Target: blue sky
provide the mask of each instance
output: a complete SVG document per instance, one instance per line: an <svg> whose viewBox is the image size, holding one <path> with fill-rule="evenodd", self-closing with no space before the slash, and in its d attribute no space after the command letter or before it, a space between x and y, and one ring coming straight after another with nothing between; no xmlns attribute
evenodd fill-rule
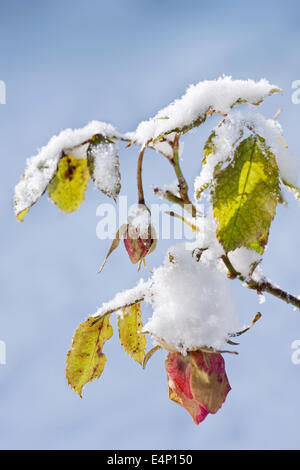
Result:
<svg viewBox="0 0 300 470"><path fill-rule="evenodd" d="M7 105L0 105L1 174L0 201L2 226L0 283L1 287L0 337L7 344L7 366L0 366L0 449L206 449L299 448L300 367L291 363L291 342L300 338L299 313L283 303L268 296L265 304L259 305L255 294L232 282L243 324L248 323L259 309L264 317L241 341L239 357L225 357L232 390L221 410L196 427L186 412L168 399L163 352L157 352L144 372L121 350L116 333L106 348L107 366L102 377L88 386L81 401L68 387L64 375L64 363L74 329L104 301L108 300L119 290L133 286L140 277L120 248L111 258L101 276L95 275L109 244L96 238L96 207L107 199L90 187L85 201L77 212L68 216L59 212L45 195L32 210L23 224L16 223L13 213L13 188L23 171L26 159L55 134L67 127L81 127L94 118L110 122L121 131L134 130L137 124L183 93L189 84L227 74L243 79L264 77L284 90L282 94L268 99L261 109L268 117L283 107L280 119L292 152L299 155L298 131L300 107L291 103L291 83L300 78L299 61L299 1L212 2L139 0L117 1L13 1L0 3L0 77L7 85ZM263 265L265 274L284 288L299 294L299 206L290 198L288 208L278 207ZM200 169L201 148L214 120L186 139L183 167L191 182ZM168 167L157 155L149 153L145 159L145 189L150 202L155 200L151 193L151 186L174 180ZM120 149L123 183L122 194L128 195L130 203L136 202L135 179L136 149ZM150 267L159 266L168 245L164 240L149 260Z"/></svg>

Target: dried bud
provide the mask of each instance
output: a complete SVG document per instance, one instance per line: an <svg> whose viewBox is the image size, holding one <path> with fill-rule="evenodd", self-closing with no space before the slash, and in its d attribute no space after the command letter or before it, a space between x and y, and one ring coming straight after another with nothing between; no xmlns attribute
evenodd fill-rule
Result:
<svg viewBox="0 0 300 470"><path fill-rule="evenodd" d="M185 408L190 414L197 425L205 419L208 413L216 413L222 405L225 400L228 393L231 390L226 373L224 360L221 354L201 351L193 351L184 356L177 352L169 354L165 364L168 378L169 394L169 398Z"/></svg>
<svg viewBox="0 0 300 470"><path fill-rule="evenodd" d="M132 262L134 264L142 260L145 256L153 251L156 245L156 236L154 228L151 224L151 217L150 212L145 205L140 204L132 208L130 213L128 222L124 237L124 241L125 247Z"/></svg>

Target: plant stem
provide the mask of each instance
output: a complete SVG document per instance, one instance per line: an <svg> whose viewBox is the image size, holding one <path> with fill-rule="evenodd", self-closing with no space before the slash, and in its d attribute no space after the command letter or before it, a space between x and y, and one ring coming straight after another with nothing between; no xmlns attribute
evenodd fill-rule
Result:
<svg viewBox="0 0 300 470"><path fill-rule="evenodd" d="M175 137L173 144L173 155L172 164L178 180L178 186L180 195L182 199L185 203L190 203L190 201L188 195L188 185L184 177L180 166L179 159L179 135L178 133Z"/></svg>
<svg viewBox="0 0 300 470"><path fill-rule="evenodd" d="M137 177L138 197L138 203L141 204L145 205L144 194L143 190L142 177L142 168L143 158L146 147L147 146L143 146L140 152L138 160L137 171Z"/></svg>
<svg viewBox="0 0 300 470"><path fill-rule="evenodd" d="M193 217L196 217L197 213L196 207L192 203L189 198L188 193L188 185L185 179L180 166L179 159L179 139L180 135L176 134L172 145L173 151L173 158L168 159L173 167L178 180L178 188L180 196L179 201L181 197L180 206L189 206L191 210L189 211Z"/></svg>

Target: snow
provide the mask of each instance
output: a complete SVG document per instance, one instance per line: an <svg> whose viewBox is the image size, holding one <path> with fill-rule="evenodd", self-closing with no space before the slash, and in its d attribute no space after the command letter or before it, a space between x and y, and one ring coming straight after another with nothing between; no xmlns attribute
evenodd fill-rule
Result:
<svg viewBox="0 0 300 470"><path fill-rule="evenodd" d="M253 267L261 261L261 256L255 251L249 249L245 247L241 247L229 252L228 255L230 261L234 268L245 277L247 278L253 269Z"/></svg>
<svg viewBox="0 0 300 470"><path fill-rule="evenodd" d="M204 120L207 113L213 111L224 114L229 112L232 107L242 101L255 105L259 104L265 97L279 90L275 85L271 85L267 80L263 79L257 82L250 80L234 80L229 76L223 76L216 80L208 80L200 82L196 85L191 85L183 97L176 100L172 103L158 112L155 116L147 121L141 122L134 133L131 133L131 139L142 145L143 145L164 134L168 134L177 129L192 126L194 122L200 118Z"/></svg>
<svg viewBox="0 0 300 470"><path fill-rule="evenodd" d="M141 204L135 204L130 207L128 217L128 222L129 226L128 229L130 238L134 238L139 237L143 239L149 239L149 228L151 225L151 216L150 212L145 205Z"/></svg>
<svg viewBox="0 0 300 470"><path fill-rule="evenodd" d="M89 139L94 135L98 133L108 137L119 136L119 135L112 125L97 121L92 121L84 127L77 129L67 129L63 131L58 135L51 138L48 144L40 149L37 155L27 159L27 164L25 172L20 181L15 188L15 211L16 215L36 202L46 189L49 183L55 174L58 162L61 156L63 151L67 154L75 147ZM78 148L74 150L76 156L82 156L82 152Z"/></svg>
<svg viewBox="0 0 300 470"><path fill-rule="evenodd" d="M138 285L133 288L117 293L115 297L110 301L102 304L102 305L92 317L102 316L107 314L121 310L123 307L128 306L135 303L139 300L143 300L149 303L151 295L151 288L150 290L151 283L151 279L147 281L140 279Z"/></svg>
<svg viewBox="0 0 300 470"><path fill-rule="evenodd" d="M207 212L206 216L197 217L195 221L198 231L196 235L196 239L194 242L185 244L191 250L198 250L196 249L204 250L201 255L201 263L209 267L215 268L226 275L227 271L223 262L219 258L225 253L222 246L219 242L216 235L216 222L213 215L213 210L211 206Z"/></svg>
<svg viewBox="0 0 300 470"><path fill-rule="evenodd" d="M120 176L119 167L118 148L116 143L101 142L97 145L91 147L90 154L93 159L93 179L95 186L109 196L116 200L120 190Z"/></svg>
<svg viewBox="0 0 300 470"><path fill-rule="evenodd" d="M186 250L185 245L177 245L169 250L163 265L154 271L152 279L152 297L153 315L142 330L151 334L158 343L161 338L172 348L184 354L188 351L204 347L211 347L218 350L223 347L229 333L238 331L239 325L237 311L232 295L228 279L213 267L206 266L194 259L190 250Z"/></svg>
<svg viewBox="0 0 300 470"><path fill-rule="evenodd" d="M103 304L92 317L97 317L116 312L121 315L121 308L144 300L153 306L153 315L145 325L142 332L150 334L157 344L162 339L172 350L176 350L184 354L190 350L194 350L203 347L211 347L217 350L222 349L230 334L239 330L239 325L237 309L233 299L228 279L211 264L204 264L193 257L191 247L186 244L179 244L169 250L165 259L164 264L155 270L151 278L146 281L141 279L136 287L120 292L110 301Z"/></svg>
<svg viewBox="0 0 300 470"><path fill-rule="evenodd" d="M180 196L179 192L178 183L178 179L174 180L168 184L164 184L162 190L162 197L165 192L170 192L176 196L178 197Z"/></svg>

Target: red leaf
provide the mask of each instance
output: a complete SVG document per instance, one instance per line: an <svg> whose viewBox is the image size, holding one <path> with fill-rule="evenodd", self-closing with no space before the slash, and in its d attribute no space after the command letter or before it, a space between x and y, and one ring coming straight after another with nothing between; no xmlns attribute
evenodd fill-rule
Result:
<svg viewBox="0 0 300 470"><path fill-rule="evenodd" d="M199 351L189 352L185 357L179 353L169 353L166 363L166 369L168 377L169 393L169 398L184 407L191 415L195 423L198 424L205 419L208 413L216 413L225 400L227 395L231 388L229 384L225 369L225 363L222 354Z"/></svg>

